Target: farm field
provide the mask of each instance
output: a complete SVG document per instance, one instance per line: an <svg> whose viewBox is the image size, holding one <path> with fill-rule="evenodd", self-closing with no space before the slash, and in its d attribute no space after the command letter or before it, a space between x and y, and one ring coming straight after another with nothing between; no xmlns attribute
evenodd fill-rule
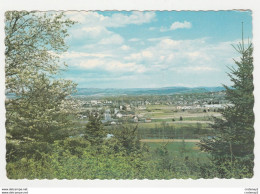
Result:
<svg viewBox="0 0 260 194"><path fill-rule="evenodd" d="M144 117L148 117L152 119L153 120L173 119L178 120L181 116L183 119L184 120L195 120L202 121L211 120L211 118L212 116L217 117L221 117L221 114L215 110L215 113L214 110L215 109L205 112L201 109L187 110L184 111L176 109L176 106L156 105L150 105L144 110L137 110L136 113L137 114Z"/></svg>

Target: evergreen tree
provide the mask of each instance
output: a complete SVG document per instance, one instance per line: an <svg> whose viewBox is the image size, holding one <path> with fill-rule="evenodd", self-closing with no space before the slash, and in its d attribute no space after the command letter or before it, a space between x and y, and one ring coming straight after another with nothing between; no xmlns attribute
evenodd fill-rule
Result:
<svg viewBox="0 0 260 194"><path fill-rule="evenodd" d="M142 148L141 146L140 139L138 136L138 125L134 126L130 125L122 125L113 131L114 139L116 139L118 143L116 146L119 147L121 146L120 150L125 150L127 154L134 153L140 153Z"/></svg>
<svg viewBox="0 0 260 194"><path fill-rule="evenodd" d="M226 99L232 104L221 111L224 119L215 118L212 127L216 135L211 139L203 139L200 144L201 149L211 154L213 162L215 163L222 177L234 177L238 178L245 177L253 177L254 157L254 118L253 107L254 103L253 88L254 90L252 73L253 71L253 47L250 41L246 46L242 37L242 43L239 43L235 48L236 50L241 56L239 61L234 60L237 67L230 68L231 72L228 74L233 84L231 87L224 85L226 89Z"/></svg>
<svg viewBox="0 0 260 194"><path fill-rule="evenodd" d="M85 129L85 133L84 135L85 139L89 141L91 144L92 145L101 145L104 140L105 136L106 138L106 133L104 129L103 125L101 121L101 115L97 112L91 112L88 117L89 117L89 120L87 124Z"/></svg>

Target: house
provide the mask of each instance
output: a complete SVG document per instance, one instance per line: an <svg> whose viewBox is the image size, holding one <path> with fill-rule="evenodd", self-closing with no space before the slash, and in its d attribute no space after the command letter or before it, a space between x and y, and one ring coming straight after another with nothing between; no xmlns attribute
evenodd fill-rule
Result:
<svg viewBox="0 0 260 194"><path fill-rule="evenodd" d="M145 123L150 123L152 120L150 118L146 118L145 121Z"/></svg>
<svg viewBox="0 0 260 194"><path fill-rule="evenodd" d="M144 106L139 106L138 109L141 110L145 110L147 108Z"/></svg>
<svg viewBox="0 0 260 194"><path fill-rule="evenodd" d="M124 117L123 116L120 112L116 114L116 117L120 118Z"/></svg>
<svg viewBox="0 0 260 194"><path fill-rule="evenodd" d="M119 112L119 111L116 107L114 110L114 114L120 113Z"/></svg>
<svg viewBox="0 0 260 194"><path fill-rule="evenodd" d="M183 108L180 106L175 107L178 109L176 110L181 110Z"/></svg>
<svg viewBox="0 0 260 194"><path fill-rule="evenodd" d="M146 105L150 105L151 103L150 102L146 100L145 103Z"/></svg>
<svg viewBox="0 0 260 194"><path fill-rule="evenodd" d="M136 124L138 121L138 117L136 116L134 116L133 120Z"/></svg>
<svg viewBox="0 0 260 194"><path fill-rule="evenodd" d="M131 109L130 105L126 105L126 109L127 111L131 111Z"/></svg>

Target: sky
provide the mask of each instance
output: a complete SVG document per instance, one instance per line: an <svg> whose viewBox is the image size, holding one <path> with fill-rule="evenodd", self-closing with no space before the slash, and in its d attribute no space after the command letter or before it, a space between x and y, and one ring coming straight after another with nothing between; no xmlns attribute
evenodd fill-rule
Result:
<svg viewBox="0 0 260 194"><path fill-rule="evenodd" d="M252 17L250 11L147 11L143 12L137 11L128 11L83 12L66 12L66 16L72 20L78 22L69 31L70 36L65 40L69 47L68 51L64 53L59 57L69 65L67 71L62 74L63 78L72 80L77 83L79 88L153 88L177 86L195 87L204 86L221 86L221 84L231 85L227 72L229 71L228 67L235 66L234 59L239 60L239 55L232 46L237 44L241 39L242 35L242 21L244 25L244 39L252 39Z"/></svg>

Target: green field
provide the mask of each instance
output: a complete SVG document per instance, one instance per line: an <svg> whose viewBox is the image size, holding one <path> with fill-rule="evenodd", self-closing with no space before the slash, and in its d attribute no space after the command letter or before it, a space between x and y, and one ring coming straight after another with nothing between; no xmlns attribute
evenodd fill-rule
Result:
<svg viewBox="0 0 260 194"><path fill-rule="evenodd" d="M198 146L197 143L189 142L184 142L186 143L180 142L171 142L169 143L146 143L151 149L152 150L154 151L162 146L166 145L166 147L169 153L169 156L172 158L179 156L189 157L189 159L194 160L199 158L201 160L206 162L208 160L208 156L209 156L207 153L200 151Z"/></svg>

